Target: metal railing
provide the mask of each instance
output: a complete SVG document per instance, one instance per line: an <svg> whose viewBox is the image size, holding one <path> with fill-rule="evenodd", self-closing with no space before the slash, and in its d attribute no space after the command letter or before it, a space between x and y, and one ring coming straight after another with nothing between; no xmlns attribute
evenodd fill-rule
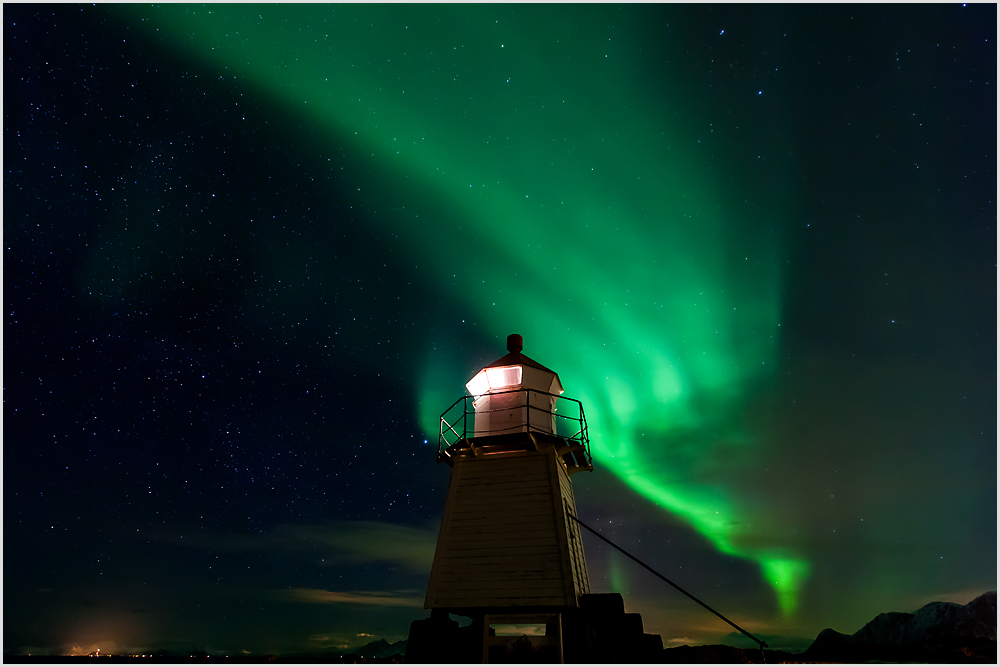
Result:
<svg viewBox="0 0 1000 667"><path fill-rule="evenodd" d="M456 400L440 417L438 452L439 460L450 447L464 440L480 437L527 431L552 435L569 443L583 445L587 462L591 460L587 423L582 403L576 399L531 389L517 389L505 391L496 391L480 396L465 395ZM510 413L513 410L524 410L524 419L500 428L476 429L476 414ZM524 394L523 403L508 399L499 407L492 407L495 397L508 396L513 399L515 394ZM481 405L477 411L474 403L482 397L489 397L491 408ZM541 396L545 405L554 405L553 409L532 404L533 399L537 400Z"/></svg>

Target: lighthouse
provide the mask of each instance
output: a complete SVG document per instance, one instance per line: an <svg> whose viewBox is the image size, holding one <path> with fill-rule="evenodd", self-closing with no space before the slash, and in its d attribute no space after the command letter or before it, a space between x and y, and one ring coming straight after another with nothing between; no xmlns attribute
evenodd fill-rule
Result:
<svg viewBox="0 0 1000 667"><path fill-rule="evenodd" d="M597 627L620 628L625 621L632 632L642 634L641 622L624 613L620 594L590 595L590 585L571 478L578 472L593 470L586 417L581 402L565 395L558 373L524 354L522 336L513 334L507 337L507 354L479 370L466 384L467 392L441 415L437 461L451 466L451 477L424 605L432 617L412 623L407 649L408 662L589 661L600 654L594 652ZM496 627L525 627L544 628L544 635L497 636ZM470 624L460 627L455 617L470 618Z"/></svg>
<svg viewBox="0 0 1000 667"><path fill-rule="evenodd" d="M578 607L580 596L591 592L579 526L569 517L577 514L570 476L592 468L585 416L580 402L564 396L559 374L523 354L523 337L512 333L507 342L508 354L479 371L466 385L468 393L441 416L438 459L453 468L424 607L463 614L499 609Z"/></svg>

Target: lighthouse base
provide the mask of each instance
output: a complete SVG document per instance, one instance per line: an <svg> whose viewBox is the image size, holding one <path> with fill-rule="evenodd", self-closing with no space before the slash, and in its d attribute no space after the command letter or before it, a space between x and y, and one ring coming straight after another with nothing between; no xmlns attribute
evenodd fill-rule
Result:
<svg viewBox="0 0 1000 667"><path fill-rule="evenodd" d="M598 663L609 664L632 663L658 663L662 661L662 641L659 635L645 634L640 614L625 613L623 600L620 594L589 594L580 596L580 607L467 609L456 610L454 614L471 618L471 624L463 627L451 619L447 610L434 609L430 618L416 621L411 624L405 659L405 663ZM545 625L545 635L497 635L493 625L528 625Z"/></svg>

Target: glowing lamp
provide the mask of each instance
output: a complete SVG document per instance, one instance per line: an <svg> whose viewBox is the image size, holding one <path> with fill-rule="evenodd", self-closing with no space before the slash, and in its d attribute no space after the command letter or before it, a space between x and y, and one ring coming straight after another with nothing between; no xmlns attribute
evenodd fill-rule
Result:
<svg viewBox="0 0 1000 667"><path fill-rule="evenodd" d="M497 390L510 389L521 385L522 377L522 366L511 366L507 367L486 368L482 370L471 380L465 385L471 395L478 396Z"/></svg>

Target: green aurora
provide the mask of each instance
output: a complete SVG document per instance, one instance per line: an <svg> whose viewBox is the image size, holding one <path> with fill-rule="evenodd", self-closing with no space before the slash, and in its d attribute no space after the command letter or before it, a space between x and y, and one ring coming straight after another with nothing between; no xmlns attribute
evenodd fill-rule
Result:
<svg viewBox="0 0 1000 667"><path fill-rule="evenodd" d="M771 513L738 494L731 480L753 462L762 445L741 418L750 394L777 371L782 305L782 231L793 214L791 205L775 198L756 208L726 169L727 141L689 103L693 83L670 69L652 72L642 49L660 43L659 63L684 44L665 26L649 26L615 8L519 7L515 19L509 7L493 6L168 5L156 7L121 6L120 11L140 20L148 31L285 109L290 123L315 124L331 137L316 153L333 159L342 144L367 157L371 178L353 197L402 242L449 295L453 309L472 314L498 341L514 330L524 335L528 354L559 371L568 394L585 404L596 462L645 497L690 523L721 552L756 561L786 617L794 614L810 565L774 525ZM473 372L440 348L427 352L418 390L420 425L434 443L440 412L452 402Z"/></svg>

